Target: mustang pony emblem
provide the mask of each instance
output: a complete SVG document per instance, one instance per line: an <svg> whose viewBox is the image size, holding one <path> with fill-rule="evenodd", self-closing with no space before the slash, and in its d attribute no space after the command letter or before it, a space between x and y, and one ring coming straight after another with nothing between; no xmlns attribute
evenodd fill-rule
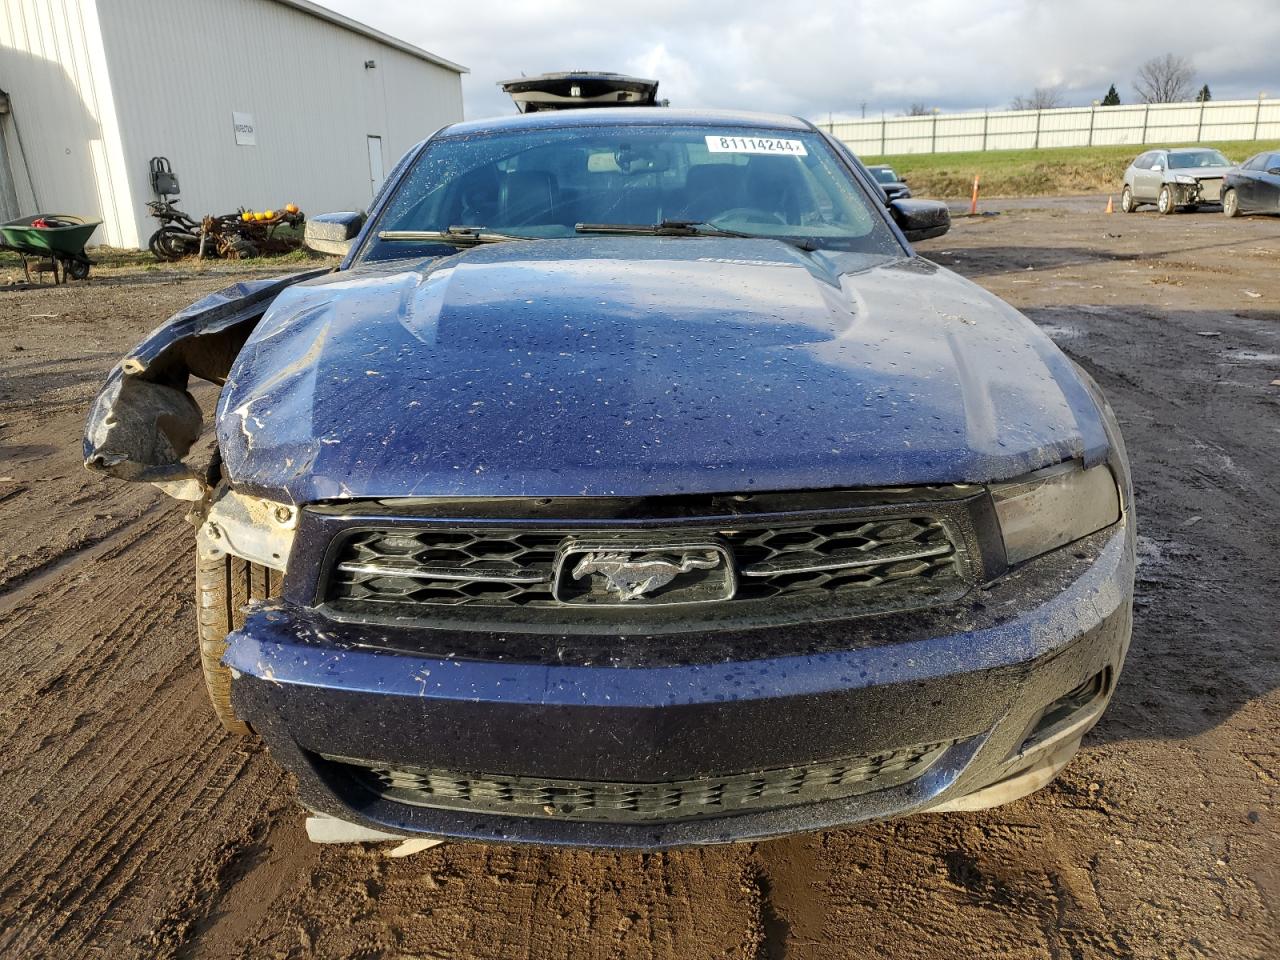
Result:
<svg viewBox="0 0 1280 960"><path fill-rule="evenodd" d="M660 559L632 560L625 553L593 552L586 554L573 570L573 579L582 579L598 573L606 578L608 589L614 591L623 602L636 599L667 584L679 575L699 569L713 569L719 565L720 558L683 554L678 563Z"/></svg>

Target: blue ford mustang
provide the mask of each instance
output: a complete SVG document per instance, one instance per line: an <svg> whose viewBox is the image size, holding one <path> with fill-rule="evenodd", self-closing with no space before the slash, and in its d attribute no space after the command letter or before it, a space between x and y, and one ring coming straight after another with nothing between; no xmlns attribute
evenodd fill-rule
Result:
<svg viewBox="0 0 1280 960"><path fill-rule="evenodd" d="M656 847L758 838L921 812L985 808L1037 790L1066 764L1111 697L1129 641L1135 552L1130 479L1116 420L1094 383L1025 318L989 293L913 253L908 239L945 231L945 211L920 200L886 203L856 159L812 125L788 117L628 108L547 113L447 127L408 153L364 217L333 214L309 225L314 246L347 251L341 268L237 285L189 307L155 331L112 371L88 422L85 463L118 478L150 482L197 505L199 640L212 703L227 727L260 735L296 778L313 823L352 840L415 835L590 846ZM222 384L212 459L193 454L202 416L188 389L191 376Z"/></svg>

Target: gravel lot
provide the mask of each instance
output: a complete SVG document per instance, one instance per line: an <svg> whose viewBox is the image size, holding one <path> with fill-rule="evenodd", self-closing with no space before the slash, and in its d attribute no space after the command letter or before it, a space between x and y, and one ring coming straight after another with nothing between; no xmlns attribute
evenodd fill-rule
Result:
<svg viewBox="0 0 1280 960"><path fill-rule="evenodd" d="M1055 786L1005 808L974 815L927 815L891 824L758 844L639 855L448 845L396 861L377 846L322 848L308 844L285 777L256 744L223 735L206 706L194 641L191 534L180 507L152 490L91 477L80 465L79 438L87 406L109 365L166 315L235 276L186 268L124 271L57 289L0 293L0 736L6 745L0 790L0 955L16 957L673 958L1171 958L1280 956L1280 643L1280 529L1280 220L1227 221L1220 214L1107 216L1065 205L1019 206L997 216L958 220L951 234L922 249L1022 308L1102 383L1124 424L1137 486L1141 561L1133 648L1112 709Z"/></svg>

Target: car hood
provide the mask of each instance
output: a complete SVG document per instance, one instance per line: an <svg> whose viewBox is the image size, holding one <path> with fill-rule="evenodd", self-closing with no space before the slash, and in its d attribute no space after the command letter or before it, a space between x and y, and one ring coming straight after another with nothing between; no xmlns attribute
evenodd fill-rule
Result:
<svg viewBox="0 0 1280 960"><path fill-rule="evenodd" d="M364 266L291 287L280 294L238 357L218 403L218 437L228 475L236 485L293 502L355 497L635 495L980 482L1015 476L1074 456L1096 463L1108 447L1097 408L1069 361L1023 315L974 285L926 260L803 252L779 241L750 239L597 237L483 245L443 259Z"/></svg>

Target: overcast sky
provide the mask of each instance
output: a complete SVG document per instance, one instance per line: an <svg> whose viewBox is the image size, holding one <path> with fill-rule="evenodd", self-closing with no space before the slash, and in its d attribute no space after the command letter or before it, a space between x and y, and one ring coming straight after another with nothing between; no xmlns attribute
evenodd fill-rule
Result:
<svg viewBox="0 0 1280 960"><path fill-rule="evenodd" d="M673 106L753 109L797 114L819 120L832 113L857 117L865 101L867 116L899 114L915 101L947 111L1007 107L1011 98L1039 86L1059 86L1067 105L1088 105L1114 82L1123 102L1136 101L1132 78L1141 62L1154 55L1172 51L1192 59L1198 84L1208 82L1215 99L1253 98L1261 91L1280 97L1280 0L1234 0L1220 5L1197 0L866 0L791 2L784 0L706 0L687 4L660 0L623 4L591 0L541 0L534 2L383 0L320 0L329 7L472 69L462 82L468 118L515 112L510 101L494 84L519 75L569 69L613 70L657 79Z"/></svg>

